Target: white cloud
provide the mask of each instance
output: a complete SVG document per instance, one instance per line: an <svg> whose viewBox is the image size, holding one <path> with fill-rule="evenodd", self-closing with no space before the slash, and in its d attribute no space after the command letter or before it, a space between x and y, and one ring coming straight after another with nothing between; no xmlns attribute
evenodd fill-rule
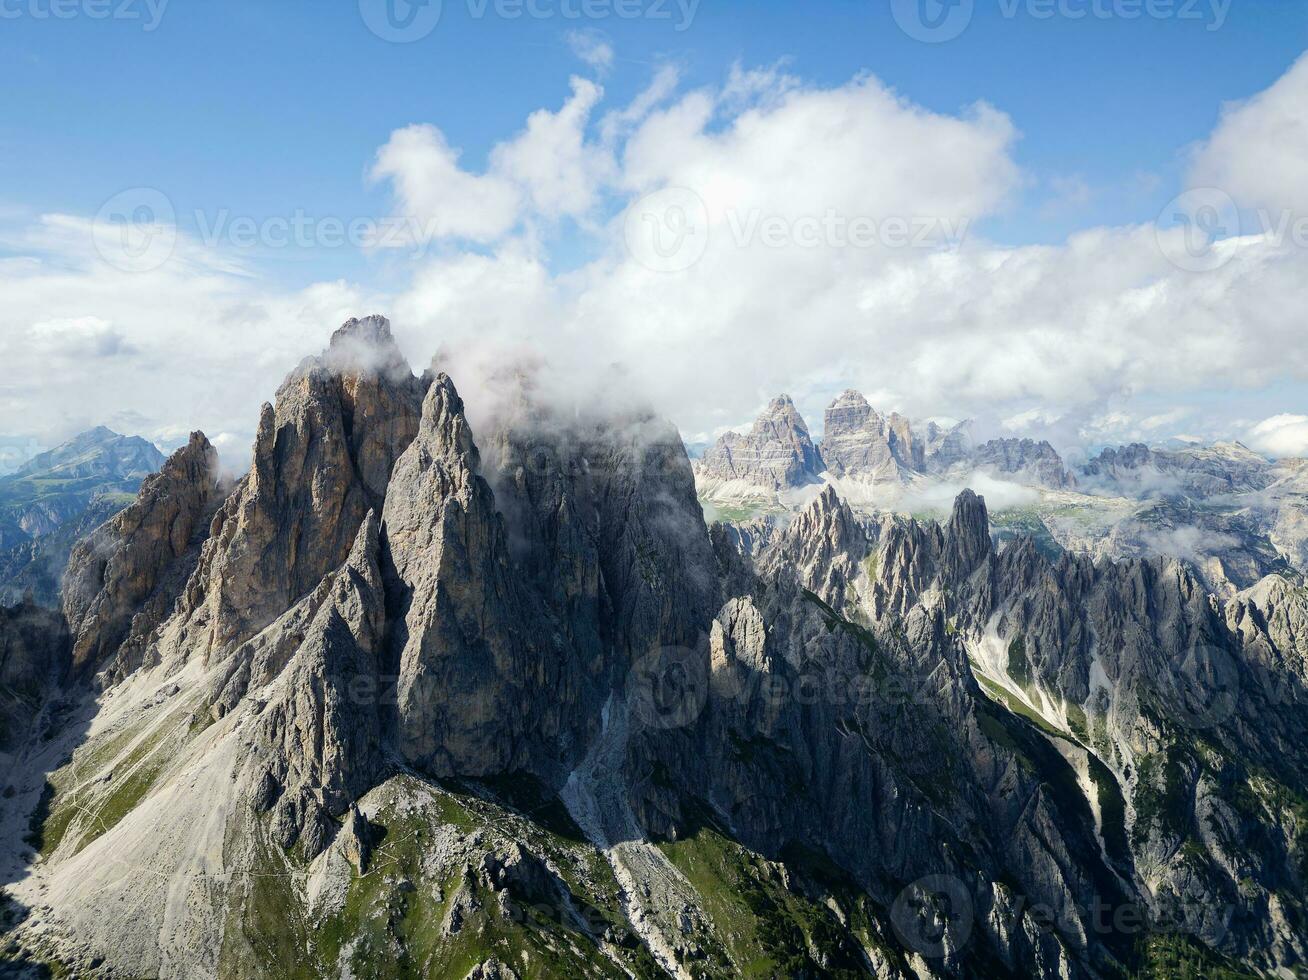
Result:
<svg viewBox="0 0 1308 980"><path fill-rule="evenodd" d="M1191 186L1217 187L1231 195L1242 209L1290 210L1300 217L1308 217L1308 54L1303 55L1289 71L1270 88L1245 101L1226 106L1219 124L1209 139L1197 150L1190 175Z"/></svg>
<svg viewBox="0 0 1308 980"><path fill-rule="evenodd" d="M31 261L0 264L0 366L0 414L10 432L29 434L49 445L99 423L150 438L166 448L177 445L191 428L239 434L241 442L251 443L260 403L270 397L283 377L305 355L322 349L332 326L376 303L354 286L329 282L298 291L275 291L244 275L209 270L181 257L201 248L191 241L179 242L178 258L149 272L127 273L114 269L75 244L70 230L56 241L60 251L31 254ZM90 225L70 218L57 223L66 230L80 228L89 241ZM50 222L42 218L37 229L49 228Z"/></svg>
<svg viewBox="0 0 1308 980"><path fill-rule="evenodd" d="M78 317L40 321L29 327L28 338L32 350L48 357L78 361L129 355L131 348L121 331L105 320L94 316Z"/></svg>
<svg viewBox="0 0 1308 980"><path fill-rule="evenodd" d="M607 150L585 137L592 110L603 96L603 89L593 82L576 76L570 80L571 95L557 112L542 108L531 114L522 133L493 147L486 173L476 174L459 168L460 151L451 148L441 130L429 124L412 125L394 132L379 150L369 174L371 181L390 181L398 210L391 223L390 244L407 245L446 239L460 239L483 244L500 241L528 218L584 217L610 178L612 163Z"/></svg>
<svg viewBox="0 0 1308 980"><path fill-rule="evenodd" d="M1264 420L1252 427L1246 439L1248 445L1275 458L1298 457L1308 457L1308 416L1302 415L1282 414Z"/></svg>
<svg viewBox="0 0 1308 980"><path fill-rule="evenodd" d="M615 55L614 49L601 32L593 30L574 30L567 33L566 39L575 56L597 72L607 72L612 66Z"/></svg>
<svg viewBox="0 0 1308 980"><path fill-rule="evenodd" d="M592 110L603 95L602 88L590 81L575 76L571 81L572 95L557 113L542 109L531 114L524 132L511 141L497 146L491 155L492 171L522 186L536 212L547 219L565 216L579 217L590 211L609 176L611 163L604 150L586 141L586 130Z"/></svg>
<svg viewBox="0 0 1308 980"><path fill-rule="evenodd" d="M1308 351L1299 344L1298 290L1307 267L1303 252L1258 236L1226 242L1232 259L1214 272L1197 276L1168 262L1152 224L1087 230L1058 247L1000 248L973 237L957 250L786 244L778 248L738 233L753 217L794 223L813 218L924 219L966 227L1000 211L1024 181L1012 155L1018 129L1006 115L981 103L956 116L926 111L867 75L830 89L808 86L777 68L732 71L722 86L675 93L676 71L666 68L634 104L599 120L600 139L587 141L588 125L603 93L594 84L574 79L572 96L559 112L536 112L524 132L492 151L490 173L522 186L528 216L589 213L610 193L621 203L666 187L689 187L702 201L708 242L697 262L676 275L652 271L626 250L621 215L597 227L601 258L564 277L550 275L548 251L533 239L505 237L490 255L444 257L424 264L394 304L398 327L419 349L462 344L538 350L570 378L607 376L609 364L629 365L632 393L650 397L692 434L737 424L776 391L789 390L814 424L837 386L854 385L911 414L1010 417L1039 408L1039 428L1075 433L1077 421L1102 413L1104 404L1140 393L1263 384L1275 376L1308 378ZM1126 420L1117 432L1154 432L1169 421L1156 408L1143 423Z"/></svg>
<svg viewBox="0 0 1308 980"><path fill-rule="evenodd" d="M520 189L497 174L473 175L458 167L459 151L450 148L442 132L432 125L412 125L392 133L389 140L377 153L370 175L372 180L390 180L404 214L414 219L417 234L410 236L421 240L450 237L482 242L496 240L517 225L520 205Z"/></svg>
<svg viewBox="0 0 1308 980"><path fill-rule="evenodd" d="M644 397L694 437L738 425L777 392L789 390L816 431L825 405L844 386L872 393L880 406L919 416L979 417L990 429L1088 441L1139 432L1151 439L1182 419L1167 403L1204 404L1197 394L1308 379L1308 347L1300 342L1308 252L1258 235L1228 241L1229 262L1200 275L1169 263L1152 224L1088 229L1058 246L1000 247L974 231L1027 185L1014 158L1017 124L985 103L954 114L927 111L867 75L821 89L776 69L733 70L721 85L685 91L669 64L635 100L605 113L600 86L577 78L561 107L541 109L491 151L484 172L467 171L439 128L423 124L396 131L378 152L370 176L391 186L398 211L446 240L447 251L414 261L409 278L389 297L338 281L291 293L271 289L182 236L174 260L154 272L126 276L98 262L81 220L59 216L0 236L19 255L1 262L0 411L56 427L101 421L118 409L135 411L158 427L201 427L239 440L282 375L348 315L386 311L415 366L437 353L470 397L503 364L533 357L553 364L552 381L582 398ZM629 251L624 208L643 194L687 187L702 201L702 253L680 273L656 272ZM876 237L862 246L740 235L741 227L775 218L788 229L829 217L874 221L925 219L973 229L954 249L895 247ZM51 346L118 353L81 372L52 369ZM550 262L566 250L566 274ZM1147 411L1123 406L1146 395ZM1211 146L1232 123L1229 112Z"/></svg>

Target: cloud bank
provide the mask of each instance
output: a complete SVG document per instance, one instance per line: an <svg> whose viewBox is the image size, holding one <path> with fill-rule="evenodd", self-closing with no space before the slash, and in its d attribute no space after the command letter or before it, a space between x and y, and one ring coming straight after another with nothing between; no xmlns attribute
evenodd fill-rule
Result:
<svg viewBox="0 0 1308 980"><path fill-rule="evenodd" d="M1182 227L1159 227L1151 214L1134 226L1089 228L1057 246L1005 247L986 241L980 229L1021 195L1028 181L1016 161L1021 122L983 101L952 114L929 111L868 74L833 87L816 87L777 68L732 69L718 85L685 90L669 65L629 105L608 105L599 82L576 76L562 105L539 108L471 170L435 120L419 120L359 154L418 253L403 253L400 286L380 290L337 280L292 292L269 289L253 272L180 236L174 258L151 272L122 273L94 252L86 219L55 215L10 232L0 278L8 302L0 316L0 355L6 362L0 409L52 429L105 421L167 441L193 426L242 436L282 375L349 315L384 311L417 367L437 351L465 387L514 358L548 362L556 389L579 398L646 398L696 440L738 425L778 391L789 391L813 424L835 392L855 386L887 411L981 419L980 433L1028 431L1066 445L1135 431L1167 438L1189 413L1156 409L1146 417L1115 414L1113 405L1140 395L1191 405L1206 393L1308 379L1308 346L1301 343L1303 281L1308 281L1308 248L1262 232L1209 243L1216 260L1199 272L1176 258L1192 245ZM1224 184L1243 206L1298 207L1305 182L1308 71L1303 60L1267 92L1228 110L1195 156L1189 182ZM1298 421L1210 435L1252 435L1267 452L1307 449ZM586 62L602 72L613 60L602 39L574 40Z"/></svg>

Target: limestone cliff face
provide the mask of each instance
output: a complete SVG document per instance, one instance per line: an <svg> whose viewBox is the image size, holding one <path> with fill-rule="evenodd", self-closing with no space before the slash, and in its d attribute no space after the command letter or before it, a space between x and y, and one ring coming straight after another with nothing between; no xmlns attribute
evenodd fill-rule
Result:
<svg viewBox="0 0 1308 980"><path fill-rule="evenodd" d="M1062 459L1052 445L1046 441L1007 438L988 441L974 448L969 455L970 465L989 470L1025 484L1060 489L1075 486L1075 479L1066 469Z"/></svg>
<svg viewBox="0 0 1308 980"><path fill-rule="evenodd" d="M873 409L858 391L849 390L840 395L826 411L821 453L826 466L835 476L852 476L875 480L901 481L908 473L924 469L925 445L914 436L908 419L896 413L884 417Z"/></svg>
<svg viewBox="0 0 1308 980"><path fill-rule="evenodd" d="M376 784L385 770L380 659L384 644L385 608L376 513L368 512L344 564L324 581L320 601L309 619L298 648L272 684L254 725L253 743L241 783L250 805L258 812L270 812L270 837L282 848L298 845L303 856L311 858L320 853L337 833L334 821L348 812L350 805Z"/></svg>
<svg viewBox="0 0 1308 980"><path fill-rule="evenodd" d="M198 541L217 501L218 456L202 433L195 432L186 446L171 455L159 472L145 479L136 501L74 547L62 583L63 612L73 635L73 665L76 670L94 671L126 644L131 648L121 669L131 670L151 632L167 617L194 562Z"/></svg>
<svg viewBox="0 0 1308 980"><path fill-rule="evenodd" d="M226 649L256 634L343 562L369 509L381 510L391 469L416 433L425 383L411 374L382 317L349 321L336 332L323 356L307 359L289 376L277 393L276 405L263 406L250 470L215 516L196 572L187 586L185 598L192 630L205 632L207 651Z"/></svg>
<svg viewBox="0 0 1308 980"><path fill-rule="evenodd" d="M783 490L813 482L822 468L819 455L813 444L806 425L788 395L782 395L773 400L746 435L729 432L704 454L699 467L705 476L722 481L745 481L769 490Z"/></svg>

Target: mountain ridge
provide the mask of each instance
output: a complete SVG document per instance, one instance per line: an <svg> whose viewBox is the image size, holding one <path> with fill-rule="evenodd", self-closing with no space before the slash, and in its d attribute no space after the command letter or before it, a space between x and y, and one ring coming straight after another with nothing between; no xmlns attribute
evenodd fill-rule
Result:
<svg viewBox="0 0 1308 980"><path fill-rule="evenodd" d="M1195 959L1246 972L1296 966L1308 956L1298 922L1308 899L1301 814L1308 693L1308 605L1302 589L1275 577L1227 598L1214 594L1177 558L1044 557L1026 535L996 545L985 499L964 489L944 524L858 510L829 484L786 520L705 524L691 464L675 429L642 412L594 422L524 397L484 432L474 434L453 380L393 362L383 317L347 322L323 354L296 368L261 415L251 471L230 491L217 487L206 440L199 432L69 566L68 640L36 627L50 612L20 608L2 628L24 651L0 663L28 679L36 701L8 705L5 749L14 759L3 819L29 822L31 849L5 849L9 958L54 961L84 976L261 976L294 963L302 975L731 977L736 975L965 976L983 972L1068 977L1119 977L1150 966L1158 936ZM1139 930L1103 925L1100 908L1137 917ZM783 475L806 449L794 453L759 461Z"/></svg>

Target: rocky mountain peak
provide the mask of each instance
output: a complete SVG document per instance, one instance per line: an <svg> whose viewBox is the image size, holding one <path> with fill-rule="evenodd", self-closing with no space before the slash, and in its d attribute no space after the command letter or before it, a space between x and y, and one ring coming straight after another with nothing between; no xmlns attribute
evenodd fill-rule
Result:
<svg viewBox="0 0 1308 980"><path fill-rule="evenodd" d="M122 435L104 426L98 426L74 436L63 443L28 460L11 474L0 478L0 493L11 494L31 479L54 478L73 481L110 477L121 479L133 477L138 479L158 469L164 457L153 444L142 437Z"/></svg>
<svg viewBox="0 0 1308 980"><path fill-rule="evenodd" d="M993 470L1006 476L1016 476L1026 483L1057 489L1075 485L1075 478L1066 470L1062 458L1048 441L1036 441L1029 438L1004 438L991 440L976 447L971 454L971 462L976 466Z"/></svg>
<svg viewBox="0 0 1308 980"><path fill-rule="evenodd" d="M873 409L862 394L851 389L844 392L827 408L824 419L824 435L821 451L825 467L836 476L853 476L878 481L900 481L910 473L921 469L924 461L922 444L914 435L910 421L896 412L885 417Z"/></svg>
<svg viewBox="0 0 1308 980"><path fill-rule="evenodd" d="M698 470L703 476L720 481L742 481L771 490L784 490L814 482L822 469L822 462L805 422L789 396L783 394L773 399L745 436L729 431L703 455Z"/></svg>
<svg viewBox="0 0 1308 980"><path fill-rule="evenodd" d="M382 374L400 377L411 372L409 366L394 339L389 320L379 314L366 317L350 319L335 331L321 360L332 372L340 374Z"/></svg>
<svg viewBox="0 0 1308 980"><path fill-rule="evenodd" d="M803 425L803 421L798 412L791 397L787 394L782 393L772 399L763 415L769 417L781 417L799 420L798 424Z"/></svg>
<svg viewBox="0 0 1308 980"><path fill-rule="evenodd" d="M449 376L441 372L430 386L424 399L420 424L420 432L434 450L446 455L452 454L465 461L470 470L475 471L480 465L480 455L467 420L463 401Z"/></svg>
<svg viewBox="0 0 1308 980"><path fill-rule="evenodd" d="M167 615L189 570L188 555L194 556L197 533L202 533L214 505L218 483L218 455L203 432L193 432L187 444L172 454L158 473L146 478L135 501L73 549L62 585L63 609L73 637L73 667L96 670L113 651L140 645Z"/></svg>
<svg viewBox="0 0 1308 980"><path fill-rule="evenodd" d="M956 498L951 517L945 529L945 559L950 572L957 578L966 578L991 551L991 543L988 514L984 499L969 489L964 489Z"/></svg>
<svg viewBox="0 0 1308 980"><path fill-rule="evenodd" d="M393 340L385 317L349 321L336 331L325 354L302 362L277 391L276 404L263 406L250 470L220 510L195 576L187 591L187 605L211 635L211 648L239 642L258 632L344 561L368 510L382 510L395 462L416 436L427 382L414 376Z"/></svg>
<svg viewBox="0 0 1308 980"><path fill-rule="evenodd" d="M828 485L787 525L777 546L771 549L764 564L765 568L796 575L802 585L838 609L844 604L847 589L868 549L868 541L848 504L839 497L834 487Z"/></svg>

